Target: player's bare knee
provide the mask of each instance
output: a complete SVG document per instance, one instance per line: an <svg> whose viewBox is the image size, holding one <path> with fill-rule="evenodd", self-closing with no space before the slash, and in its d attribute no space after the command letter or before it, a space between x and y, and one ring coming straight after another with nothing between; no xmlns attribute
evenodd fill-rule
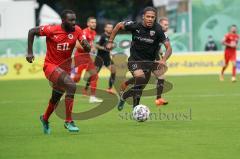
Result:
<svg viewBox="0 0 240 159"><path fill-rule="evenodd" d="M113 65L111 65L110 68L111 73L116 73L116 67Z"/></svg>
<svg viewBox="0 0 240 159"><path fill-rule="evenodd" d="M140 77L145 78L145 74L144 74L143 70L135 70L133 73L133 74L135 78Z"/></svg>
<svg viewBox="0 0 240 159"><path fill-rule="evenodd" d="M165 76L163 75L158 75L160 76L156 76L158 80L159 79L165 79Z"/></svg>
<svg viewBox="0 0 240 159"><path fill-rule="evenodd" d="M164 73L160 70L154 70L153 72L154 76L158 79L164 79Z"/></svg>
<svg viewBox="0 0 240 159"><path fill-rule="evenodd" d="M230 63L225 63L223 67L228 67L228 64Z"/></svg>

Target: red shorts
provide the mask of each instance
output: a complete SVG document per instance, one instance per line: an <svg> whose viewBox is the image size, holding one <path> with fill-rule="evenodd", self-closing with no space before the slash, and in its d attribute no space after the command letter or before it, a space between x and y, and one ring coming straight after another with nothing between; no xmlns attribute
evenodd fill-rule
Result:
<svg viewBox="0 0 240 159"><path fill-rule="evenodd" d="M224 54L225 60L225 64L229 63L229 61L236 62L236 52L226 52L225 50L225 56Z"/></svg>
<svg viewBox="0 0 240 159"><path fill-rule="evenodd" d="M57 65L49 63L45 63L43 69L45 75L47 79L53 83L53 84L57 84L59 78L61 74L65 72L66 73L70 75L70 71L71 71L70 69L68 70L61 68Z"/></svg>

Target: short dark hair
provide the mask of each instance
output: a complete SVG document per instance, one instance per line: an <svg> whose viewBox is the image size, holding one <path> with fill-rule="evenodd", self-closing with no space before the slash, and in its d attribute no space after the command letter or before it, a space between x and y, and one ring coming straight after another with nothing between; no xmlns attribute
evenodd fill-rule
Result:
<svg viewBox="0 0 240 159"><path fill-rule="evenodd" d="M61 14L61 19L66 19L66 15L69 14L75 14L75 12L71 10L65 9L67 10L63 10Z"/></svg>
<svg viewBox="0 0 240 159"><path fill-rule="evenodd" d="M149 7L144 8L143 13L144 14L148 11L153 11L157 16L157 12L156 8L148 6Z"/></svg>
<svg viewBox="0 0 240 159"><path fill-rule="evenodd" d="M93 19L97 19L95 17L91 16L87 18L87 22L88 22Z"/></svg>

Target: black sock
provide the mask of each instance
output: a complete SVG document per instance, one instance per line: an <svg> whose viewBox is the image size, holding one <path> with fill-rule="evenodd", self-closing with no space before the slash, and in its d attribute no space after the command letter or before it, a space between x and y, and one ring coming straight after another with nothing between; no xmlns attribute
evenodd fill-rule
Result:
<svg viewBox="0 0 240 159"><path fill-rule="evenodd" d="M109 79L109 89L111 89L115 81L116 73L111 73L111 75Z"/></svg>
<svg viewBox="0 0 240 159"><path fill-rule="evenodd" d="M140 98L133 98L133 108L137 106L137 104L138 106L140 102Z"/></svg>
<svg viewBox="0 0 240 159"><path fill-rule="evenodd" d="M52 95L50 101L52 104L56 105L60 100L63 94L63 92L56 90L52 90Z"/></svg>
<svg viewBox="0 0 240 159"><path fill-rule="evenodd" d="M164 86L164 79L158 79L157 84L157 99L161 98L161 94L162 94Z"/></svg>
<svg viewBox="0 0 240 159"><path fill-rule="evenodd" d="M133 96L133 107L137 106L138 104L139 106L140 100L142 93L141 94L143 87L141 86L137 87L135 87L135 92Z"/></svg>
<svg viewBox="0 0 240 159"><path fill-rule="evenodd" d="M134 86L124 93L122 97L124 98L122 99L126 99L133 96L136 96L142 93L142 88L145 88L141 86L145 85L146 81L147 80L143 77L137 77L135 78L135 82Z"/></svg>

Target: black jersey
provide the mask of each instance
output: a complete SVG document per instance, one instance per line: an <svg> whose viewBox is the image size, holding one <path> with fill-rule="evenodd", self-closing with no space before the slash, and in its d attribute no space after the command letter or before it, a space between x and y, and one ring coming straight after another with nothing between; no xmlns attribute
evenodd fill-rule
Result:
<svg viewBox="0 0 240 159"><path fill-rule="evenodd" d="M142 23L139 23L131 21L126 21L128 22L124 22L125 30L127 31L131 31L132 35L132 41L130 51L130 55L129 59L139 61L145 60L149 61L153 61L155 60L159 50L159 45L160 43L164 43L166 39L166 37L161 27L158 23L154 23L153 27L152 28L148 28L144 27Z"/></svg>
<svg viewBox="0 0 240 159"><path fill-rule="evenodd" d="M99 41L96 43L99 44L101 46L105 47L107 43L110 36L109 36L104 33L102 34L101 35ZM106 50L104 50L98 49L97 55L101 55L99 56L104 55L105 55L105 56L110 54L110 52Z"/></svg>

